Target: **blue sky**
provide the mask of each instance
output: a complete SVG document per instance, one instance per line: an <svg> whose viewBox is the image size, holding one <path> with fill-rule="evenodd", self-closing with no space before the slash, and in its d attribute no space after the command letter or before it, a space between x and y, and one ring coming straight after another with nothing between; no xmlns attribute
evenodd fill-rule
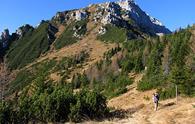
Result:
<svg viewBox="0 0 195 124"><path fill-rule="evenodd" d="M0 4L0 33L3 29L8 28L11 32L15 31L18 27L24 24L30 24L36 26L41 20L46 19L46 20L51 18L58 11L68 10L71 9L84 7L92 3L99 3L109 1L117 1L115 0L2 0ZM192 24L195 23L195 0L141 0L135 0L138 5L145 11L152 16L160 20L163 24L169 28L169 29L174 30L180 27L184 27L188 25L188 24Z"/></svg>

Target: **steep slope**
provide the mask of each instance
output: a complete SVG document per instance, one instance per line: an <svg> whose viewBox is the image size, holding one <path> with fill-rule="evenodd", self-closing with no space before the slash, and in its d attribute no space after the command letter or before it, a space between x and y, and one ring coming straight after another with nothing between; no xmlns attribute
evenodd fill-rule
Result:
<svg viewBox="0 0 195 124"><path fill-rule="evenodd" d="M122 0L119 2L118 3L123 10L124 15L121 16L125 16L131 18L142 27L147 30L149 29L151 32L155 32L157 34L162 34L160 33L167 34L171 33L169 29L165 28L162 23L158 20L154 18L147 14L142 10L140 8L134 1L135 0Z"/></svg>
<svg viewBox="0 0 195 124"><path fill-rule="evenodd" d="M17 41L13 42L6 56L6 59L8 64L8 68L10 69L14 69L21 68L28 64L32 62L42 54L48 51L50 47L50 44L54 41L55 37L54 36L57 30L57 29L47 22L42 22L38 28L36 29L31 29L21 38Z"/></svg>

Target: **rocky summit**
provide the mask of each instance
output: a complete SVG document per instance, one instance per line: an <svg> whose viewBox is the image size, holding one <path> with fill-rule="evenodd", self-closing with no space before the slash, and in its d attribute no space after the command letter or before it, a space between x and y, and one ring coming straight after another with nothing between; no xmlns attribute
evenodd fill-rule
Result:
<svg viewBox="0 0 195 124"><path fill-rule="evenodd" d="M89 5L91 6L82 9L70 11L61 12L57 13L55 17L53 19L60 22L65 22L70 19L75 20L73 19L80 20L85 19L91 16L93 17L93 22L96 23L100 22L101 23L104 25L108 24L121 25L130 20L133 20L139 27L143 29L147 29L150 33L155 34L168 34L172 32L164 26L163 25L160 21L155 18L152 17L142 10L140 8L133 0L121 0L118 2L110 2L99 4L93 5ZM95 10L92 12L90 12L91 9Z"/></svg>

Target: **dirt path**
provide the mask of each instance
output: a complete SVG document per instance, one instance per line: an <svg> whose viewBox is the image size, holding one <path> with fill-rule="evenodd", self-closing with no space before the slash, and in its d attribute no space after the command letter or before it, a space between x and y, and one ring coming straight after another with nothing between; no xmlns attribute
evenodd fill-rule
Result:
<svg viewBox="0 0 195 124"><path fill-rule="evenodd" d="M195 108L192 106L195 105L195 98L183 98L179 97L179 100L178 104L175 104L175 99L171 99L163 101L160 101L159 109L158 111L154 111L152 99L151 101L152 93L156 92L153 89L152 91L140 92L136 90L137 84L138 81L142 79L143 75L144 74L140 74L136 75L130 74L131 77L134 77L135 81L135 83L128 87L129 91L126 93L118 97L112 99L108 102L108 106L114 108L118 110L122 110L128 112L126 117L122 118L114 118L100 122L96 122L92 121L86 123L91 124L99 123L104 124L195 124Z"/></svg>
<svg viewBox="0 0 195 124"><path fill-rule="evenodd" d="M111 121L106 121L106 123L112 123L116 124L120 123L127 124L195 124L195 108L191 105L195 105L195 98L181 98L180 96L178 104L175 104L175 99L171 99L163 101L160 101L159 109L158 111L154 111L152 99L151 101L152 93L156 92L153 89L152 91L140 92L136 90L136 85L142 77L144 75L142 74L139 75L135 76L135 80L134 84L129 87L133 89L130 89L127 93L120 96L109 101L108 104L109 107L114 107L117 109L128 110L141 106L141 108L139 109L129 117L124 119L115 120L115 119ZM151 100L147 100L148 97Z"/></svg>
<svg viewBox="0 0 195 124"><path fill-rule="evenodd" d="M140 74L135 76L134 74L131 74L128 76L133 77L134 77L134 81L135 80L133 84L128 87L129 90L130 91L118 97L112 99L108 102L108 106L111 107L113 107L117 109L124 109L124 110L135 107L136 106L138 106L142 104L147 104L150 102L144 99L151 96L148 94L151 94L155 91L152 91L140 92L136 90L137 86L137 83L142 79L143 75L144 74Z"/></svg>

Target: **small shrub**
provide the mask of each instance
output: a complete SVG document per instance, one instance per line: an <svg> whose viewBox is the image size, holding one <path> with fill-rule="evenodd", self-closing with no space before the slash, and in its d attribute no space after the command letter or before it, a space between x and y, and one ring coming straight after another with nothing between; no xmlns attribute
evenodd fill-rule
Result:
<svg viewBox="0 0 195 124"><path fill-rule="evenodd" d="M137 89L141 91L152 90L150 89L158 88L164 85L166 82L165 78L161 75L154 75L156 76L151 76L149 79L145 77L138 83Z"/></svg>
<svg viewBox="0 0 195 124"><path fill-rule="evenodd" d="M176 97L176 91L175 87L168 87L170 88L165 88L161 89L163 88L158 89L158 93L160 94L160 99L163 100Z"/></svg>
<svg viewBox="0 0 195 124"><path fill-rule="evenodd" d="M117 76L107 75L109 76L105 79L108 79L104 82L103 86L101 83L98 85L102 85L103 88L102 87L103 91L102 91L103 93L103 95L104 93L106 97L110 99L111 98L115 97L126 92L127 91L126 86L130 85L131 83L132 85L132 81L131 78L130 80L128 76L124 74L121 74Z"/></svg>
<svg viewBox="0 0 195 124"><path fill-rule="evenodd" d="M73 76L72 83L71 83L74 89L77 89L83 87L87 87L85 86L89 85L89 81L86 75L85 74L81 74L77 73L77 74Z"/></svg>
<svg viewBox="0 0 195 124"><path fill-rule="evenodd" d="M100 118L104 116L108 111L106 103L106 98L99 93L97 92L91 92L89 91L83 90L78 94L77 95L77 102L76 104L72 106L71 110L72 110L69 117L72 119L70 120L77 121L75 122L81 121L82 118L89 118L93 119L96 118Z"/></svg>
<svg viewBox="0 0 195 124"><path fill-rule="evenodd" d="M5 124L12 121L11 120L12 111L10 103L6 102L1 102L0 105L0 122L1 124Z"/></svg>

